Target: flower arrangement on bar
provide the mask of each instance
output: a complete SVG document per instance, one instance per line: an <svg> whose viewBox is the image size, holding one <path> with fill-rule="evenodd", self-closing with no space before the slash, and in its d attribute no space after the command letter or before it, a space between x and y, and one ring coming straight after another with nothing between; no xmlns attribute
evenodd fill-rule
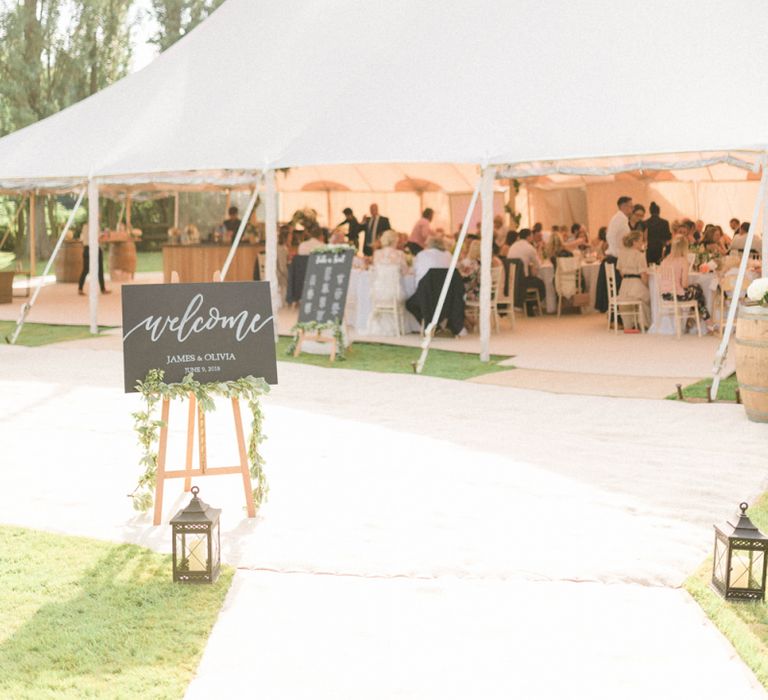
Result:
<svg viewBox="0 0 768 700"><path fill-rule="evenodd" d="M759 305L768 307L768 278L764 277L762 278L758 278L751 282L747 290L747 296L748 300L747 304L752 305Z"/></svg>

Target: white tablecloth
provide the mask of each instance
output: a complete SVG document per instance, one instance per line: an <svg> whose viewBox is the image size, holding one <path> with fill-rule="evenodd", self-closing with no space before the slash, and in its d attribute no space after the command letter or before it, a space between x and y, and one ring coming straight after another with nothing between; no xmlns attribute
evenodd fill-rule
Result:
<svg viewBox="0 0 768 700"><path fill-rule="evenodd" d="M371 282L372 272L368 270L362 270L352 269L351 274L345 316L346 324L355 330L355 335L362 336L368 334L368 323L372 308L371 293ZM401 285L406 299L413 295L416 289L415 275L410 274L401 277ZM420 324L413 315L405 311L405 332L420 332Z"/></svg>
<svg viewBox="0 0 768 700"><path fill-rule="evenodd" d="M673 335L675 331L673 317L668 314L659 319L659 297L657 287L657 275L653 271L649 275L649 288L651 300L651 326L648 331L649 333ZM711 316L715 308L718 279L716 273L700 273L688 272L689 284L699 284L703 291L706 306ZM694 327L691 332L697 332ZM704 331L704 323L701 331Z"/></svg>
<svg viewBox="0 0 768 700"><path fill-rule="evenodd" d="M554 268L550 261L543 263L539 271L538 276L544 281L546 294L545 305L547 313L555 313L557 309L557 299L554 286ZM599 271L600 263L594 262L582 264L581 269L586 289L589 294L590 303L586 311L590 312L594 310L597 281Z"/></svg>

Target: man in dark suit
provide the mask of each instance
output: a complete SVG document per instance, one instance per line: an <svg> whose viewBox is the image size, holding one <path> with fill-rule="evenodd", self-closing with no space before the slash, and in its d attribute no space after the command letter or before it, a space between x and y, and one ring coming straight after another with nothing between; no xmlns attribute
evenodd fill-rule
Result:
<svg viewBox="0 0 768 700"><path fill-rule="evenodd" d="M373 254L373 244L380 238L383 233L391 228L389 218L379 215L378 205L375 203L370 204L370 216L365 217L363 223L365 230L364 255L369 256Z"/></svg>
<svg viewBox="0 0 768 700"><path fill-rule="evenodd" d="M660 218L660 208L655 202L651 202L649 208L650 216L645 223L647 238L647 242L646 257L648 264L654 263L659 264L663 256L664 248L671 239L671 233L669 223L667 220Z"/></svg>

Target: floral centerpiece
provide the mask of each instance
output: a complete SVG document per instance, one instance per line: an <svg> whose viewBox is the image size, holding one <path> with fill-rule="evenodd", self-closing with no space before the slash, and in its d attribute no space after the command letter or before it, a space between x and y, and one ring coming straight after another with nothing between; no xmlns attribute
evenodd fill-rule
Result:
<svg viewBox="0 0 768 700"><path fill-rule="evenodd" d="M755 280L750 284L747 290L747 298L756 305L768 306L768 278L764 277Z"/></svg>

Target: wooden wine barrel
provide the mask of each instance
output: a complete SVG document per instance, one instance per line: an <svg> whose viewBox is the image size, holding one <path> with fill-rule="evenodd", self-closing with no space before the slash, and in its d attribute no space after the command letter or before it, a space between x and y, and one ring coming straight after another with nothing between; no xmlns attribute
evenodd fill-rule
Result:
<svg viewBox="0 0 768 700"><path fill-rule="evenodd" d="M133 279L136 269L136 247L133 241L129 240L109 243L109 268L112 279L127 278Z"/></svg>
<svg viewBox="0 0 768 700"><path fill-rule="evenodd" d="M55 273L57 281L67 283L78 282L82 270L83 262L83 243L79 240L65 240L55 260Z"/></svg>
<svg viewBox="0 0 768 700"><path fill-rule="evenodd" d="M768 308L761 306L746 306L742 304L739 308L736 330L735 345L736 373L742 401L749 419L756 422L768 422Z"/></svg>

